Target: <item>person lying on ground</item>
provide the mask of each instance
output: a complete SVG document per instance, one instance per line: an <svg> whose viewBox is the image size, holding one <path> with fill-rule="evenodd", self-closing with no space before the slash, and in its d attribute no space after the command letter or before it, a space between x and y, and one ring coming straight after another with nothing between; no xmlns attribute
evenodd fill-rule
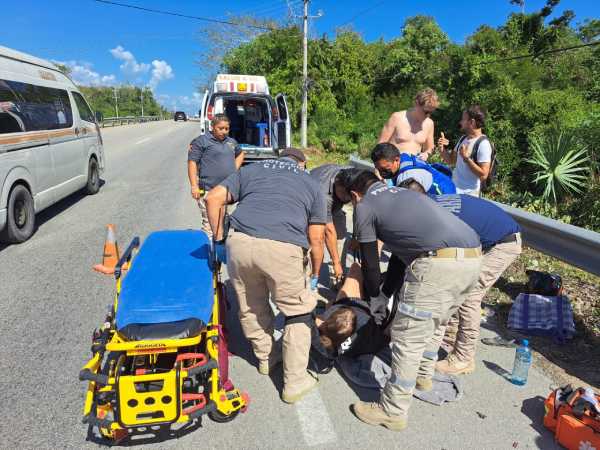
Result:
<svg viewBox="0 0 600 450"><path fill-rule="evenodd" d="M390 338L386 327L393 317L393 305L390 303L385 320L378 325L370 310L369 305L364 299L362 284L363 280L361 268L358 263L353 262L334 302L322 315L315 318L315 323L319 333L319 344L331 359L343 354L347 356L356 356L364 354L374 354L389 344Z"/></svg>

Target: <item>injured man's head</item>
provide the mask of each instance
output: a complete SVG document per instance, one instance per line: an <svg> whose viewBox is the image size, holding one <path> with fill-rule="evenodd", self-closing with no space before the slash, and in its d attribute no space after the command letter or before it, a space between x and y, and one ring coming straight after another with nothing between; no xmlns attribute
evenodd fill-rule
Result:
<svg viewBox="0 0 600 450"><path fill-rule="evenodd" d="M336 349L356 331L357 325L357 317L355 311L349 307L341 307L334 310L329 314L325 313L325 315L317 319L317 326L319 333L319 341L323 348L329 353L335 353Z"/></svg>

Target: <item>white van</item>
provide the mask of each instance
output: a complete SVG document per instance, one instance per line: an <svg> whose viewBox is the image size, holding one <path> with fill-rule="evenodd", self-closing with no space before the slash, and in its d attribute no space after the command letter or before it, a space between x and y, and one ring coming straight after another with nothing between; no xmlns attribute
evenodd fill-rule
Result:
<svg viewBox="0 0 600 450"><path fill-rule="evenodd" d="M104 168L104 155L101 135L94 114L75 84L52 63L5 47L0 46L0 240L13 243L23 242L31 236L35 228L35 214L82 188L89 194L97 193L100 186L100 176Z"/></svg>
<svg viewBox="0 0 600 450"><path fill-rule="evenodd" d="M277 157L280 149L288 148L291 144L291 131L290 120L286 100L283 94L277 94L274 99L270 94L265 76L218 74L211 89L205 92L200 112L201 128L201 135L210 131L210 122L215 114L226 114L231 122L229 135L237 141L245 153L245 161L250 161Z"/></svg>

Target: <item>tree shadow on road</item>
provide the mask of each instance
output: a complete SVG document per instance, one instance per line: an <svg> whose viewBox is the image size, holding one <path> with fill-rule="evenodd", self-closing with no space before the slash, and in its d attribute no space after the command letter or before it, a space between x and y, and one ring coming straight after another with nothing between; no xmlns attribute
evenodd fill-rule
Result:
<svg viewBox="0 0 600 450"><path fill-rule="evenodd" d="M537 396L532 398L524 400L520 412L531 420L531 427L540 435L535 438L535 440L537 447L543 449L558 449L562 448L555 442L554 437L550 431L543 426L543 419L545 412L544 403L545 399L541 396Z"/></svg>
<svg viewBox="0 0 600 450"><path fill-rule="evenodd" d="M90 424L86 440L102 446L113 447L131 447L143 445L157 444L171 440L176 440L201 428L204 417L200 417L194 421L185 424L177 428L170 426L149 426L128 430L128 435L117 443L99 435Z"/></svg>

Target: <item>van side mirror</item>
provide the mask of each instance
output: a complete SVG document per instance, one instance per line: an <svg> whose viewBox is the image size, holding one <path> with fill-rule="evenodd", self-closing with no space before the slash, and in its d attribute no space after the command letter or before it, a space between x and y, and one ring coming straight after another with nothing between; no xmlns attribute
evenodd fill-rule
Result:
<svg viewBox="0 0 600 450"><path fill-rule="evenodd" d="M98 111L95 111L95 119L97 123L101 123L103 120L103 116L102 112Z"/></svg>

